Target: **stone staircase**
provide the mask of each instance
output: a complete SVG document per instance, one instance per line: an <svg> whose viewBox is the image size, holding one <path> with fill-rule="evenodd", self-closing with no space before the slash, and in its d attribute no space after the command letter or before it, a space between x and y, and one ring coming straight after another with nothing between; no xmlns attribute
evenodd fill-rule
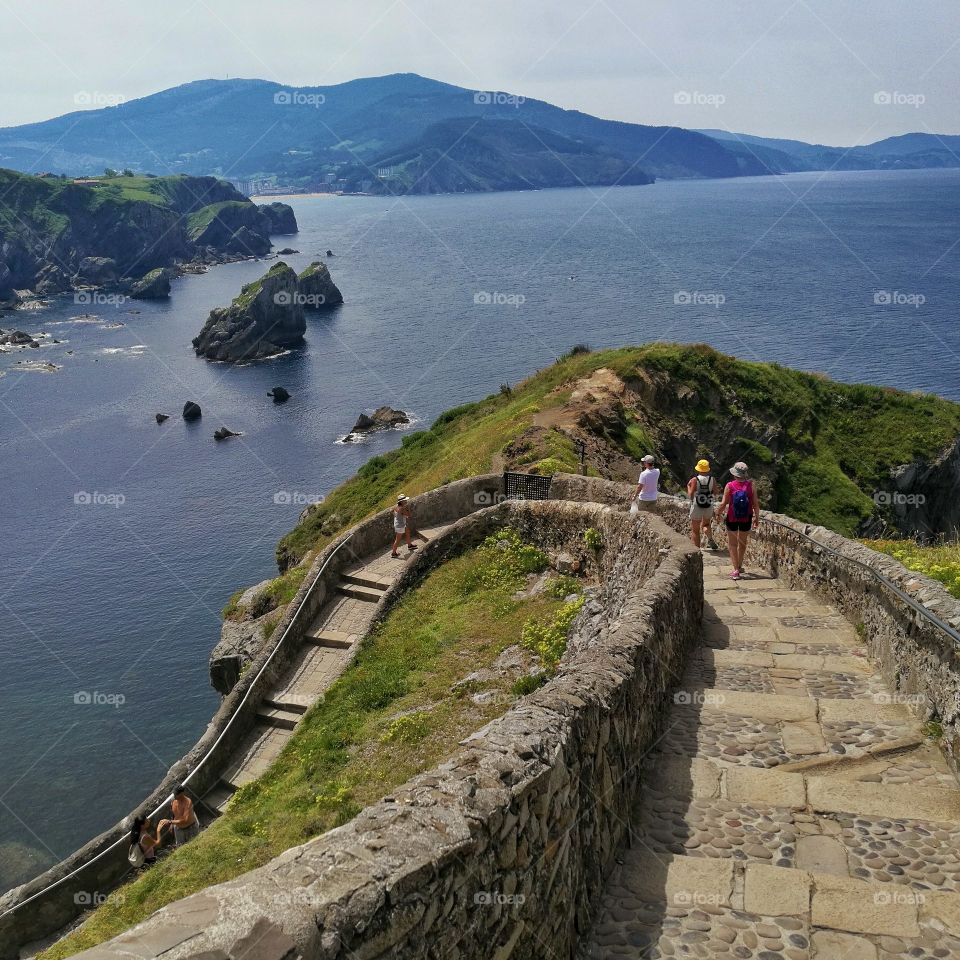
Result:
<svg viewBox="0 0 960 960"><path fill-rule="evenodd" d="M735 583L726 577L727 565L719 555L704 555L705 617L701 644L680 683L662 735L650 756L641 759L644 787L628 828L629 844L621 851L580 952L580 958L716 957L767 960L892 960L896 958L960 958L960 790L936 746L927 740L908 706L893 697L867 657L852 626L829 607L762 574Z"/></svg>
<svg viewBox="0 0 960 960"><path fill-rule="evenodd" d="M333 596L320 612L304 638L299 655L278 684L262 702L257 712L257 722L235 753L219 781L200 801L210 818L219 815L238 788L262 775L288 742L301 718L339 676L353 657L356 645L369 631L377 603L404 569L407 550L403 545L400 558L392 558L388 545L342 571ZM430 540L447 527L440 526L420 531Z"/></svg>

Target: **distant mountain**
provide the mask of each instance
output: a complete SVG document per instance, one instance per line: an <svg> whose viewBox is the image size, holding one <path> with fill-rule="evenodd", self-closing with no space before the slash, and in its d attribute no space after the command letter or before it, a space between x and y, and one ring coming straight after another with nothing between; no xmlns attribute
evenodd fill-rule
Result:
<svg viewBox="0 0 960 960"><path fill-rule="evenodd" d="M105 167L166 174L212 175L246 183L264 181L281 187L391 193L515 189L582 184L650 183L651 178L733 177L821 169L869 169L960 166L960 137L914 133L851 149L711 130L699 131L608 120L500 91L474 91L412 74L393 74L328 86L290 87L258 79L200 80L115 106L77 112L40 123L0 129L0 165L33 173L99 174Z"/></svg>
<svg viewBox="0 0 960 960"><path fill-rule="evenodd" d="M390 190L405 182L422 191L445 189L502 189L508 186L555 186L570 183L649 182L649 177L728 177L772 172L764 163L711 137L677 127L657 127L609 121L539 101L493 91L472 91L408 73L319 87L291 87L256 79L197 81L116 106L70 114L44 122L0 130L0 165L31 172L96 173L107 167L166 173L211 174L236 180L273 177L282 185L308 187L324 182L349 180L348 187ZM383 166L405 168L392 172L393 184L381 184L376 171ZM504 171L494 169L501 159L508 165ZM628 176L621 182L617 170Z"/></svg>
<svg viewBox="0 0 960 960"><path fill-rule="evenodd" d="M394 153L378 158L375 167L384 173L376 182L377 191L392 193L480 192L484 191L576 186L583 184L604 185L639 185L652 183L652 177L636 164L601 145L574 140L546 129L529 125L514 119L496 120L457 118L436 123ZM351 184L367 178L366 169L361 167L349 175Z"/></svg>
<svg viewBox="0 0 960 960"><path fill-rule="evenodd" d="M912 133L884 139L868 145L852 147L835 147L789 139L767 138L715 129L697 131L726 145L732 150L753 154L759 161L773 165L779 164L783 172L794 170L918 169L925 168L960 167L960 136L923 133Z"/></svg>

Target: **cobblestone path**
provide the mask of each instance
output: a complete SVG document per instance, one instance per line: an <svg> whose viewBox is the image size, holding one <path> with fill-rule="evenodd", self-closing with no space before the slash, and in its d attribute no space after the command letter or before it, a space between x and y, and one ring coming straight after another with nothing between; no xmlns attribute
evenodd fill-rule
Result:
<svg viewBox="0 0 960 960"><path fill-rule="evenodd" d="M645 788L631 820L631 844L622 850L598 908L593 928L580 949L580 959L691 957L751 960L893 960L897 958L960 958L960 790L936 746L925 739L919 721L888 690L848 622L830 608L763 575L732 583L720 558L705 554L705 618L702 639L677 690L663 737L645 762Z"/></svg>

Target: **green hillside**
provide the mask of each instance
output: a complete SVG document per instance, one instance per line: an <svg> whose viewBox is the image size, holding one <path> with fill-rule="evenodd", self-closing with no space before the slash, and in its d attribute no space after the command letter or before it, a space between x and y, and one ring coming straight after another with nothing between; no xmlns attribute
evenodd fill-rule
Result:
<svg viewBox="0 0 960 960"><path fill-rule="evenodd" d="M741 458L752 466L766 506L850 536L879 509L872 498L875 490L888 488L890 468L912 461L932 461L960 435L960 406L932 395L915 395L881 387L844 384L777 365L737 360L706 346L651 345L607 351L573 353L513 388L443 413L429 429L408 435L397 450L372 458L355 476L334 490L320 507L280 541L276 555L284 570L347 526L389 504L399 489L411 495L455 479L505 466L545 472L577 469L574 437L590 441L594 449L625 458L627 467L616 472L604 468L605 457L587 458L592 473L626 477L634 474L630 461L651 450L661 460L667 489L681 490L701 455L726 468ZM565 406L578 380L602 368L613 370L628 387L621 405L606 412L600 404L564 430L536 425L551 419L545 413Z"/></svg>
<svg viewBox="0 0 960 960"><path fill-rule="evenodd" d="M84 285L134 281L153 269L215 253L222 256L269 251L273 220L230 184L217 178L177 175L160 177L111 175L79 181L47 175L37 177L0 168L0 301L15 301L17 290L28 290L45 297Z"/></svg>

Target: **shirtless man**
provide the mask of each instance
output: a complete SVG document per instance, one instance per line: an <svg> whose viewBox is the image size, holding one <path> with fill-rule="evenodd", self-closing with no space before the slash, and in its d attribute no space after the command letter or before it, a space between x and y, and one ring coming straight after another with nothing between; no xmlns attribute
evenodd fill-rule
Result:
<svg viewBox="0 0 960 960"><path fill-rule="evenodd" d="M173 826L175 844L179 846L198 835L199 831L199 822L193 807L193 803L183 786L178 784L174 789L174 798L172 802L172 818L165 822Z"/></svg>

